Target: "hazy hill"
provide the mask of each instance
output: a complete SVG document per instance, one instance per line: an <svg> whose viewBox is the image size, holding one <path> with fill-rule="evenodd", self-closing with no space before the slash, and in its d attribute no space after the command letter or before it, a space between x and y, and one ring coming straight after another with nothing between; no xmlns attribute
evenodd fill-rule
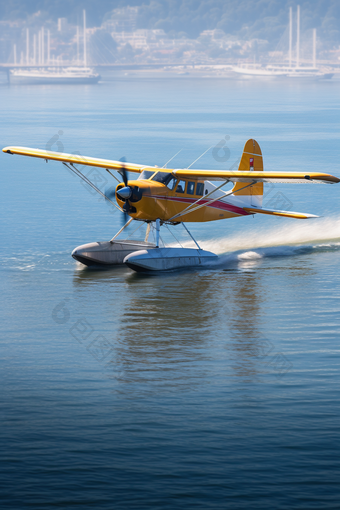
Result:
<svg viewBox="0 0 340 510"><path fill-rule="evenodd" d="M100 26L106 14L117 7L123 7L128 5L140 7L137 20L137 28L162 28L173 37L180 37L187 36L195 39L201 31L208 29L221 28L225 33L245 38L257 38L266 39L272 43L277 42L288 22L288 9L290 5L295 9L298 2L301 7L301 14L302 30L316 27L321 38L338 45L340 41L340 0L287 1L273 0L143 0L13 0L7 1L1 0L0 19L25 19L40 10L45 18L53 18L66 17L71 23L81 19L81 12L84 7L87 11L88 23L94 26Z"/></svg>

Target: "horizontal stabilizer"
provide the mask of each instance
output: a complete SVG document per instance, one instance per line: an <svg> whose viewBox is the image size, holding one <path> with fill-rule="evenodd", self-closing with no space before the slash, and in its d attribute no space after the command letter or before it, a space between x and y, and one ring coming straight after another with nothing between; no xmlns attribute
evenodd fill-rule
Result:
<svg viewBox="0 0 340 510"><path fill-rule="evenodd" d="M290 218L303 219L318 218L318 216L311 214L295 212L287 211L275 210L259 208L251 207L249 208L247 207L242 208L247 212L252 214L253 213L257 213L270 215L288 217Z"/></svg>

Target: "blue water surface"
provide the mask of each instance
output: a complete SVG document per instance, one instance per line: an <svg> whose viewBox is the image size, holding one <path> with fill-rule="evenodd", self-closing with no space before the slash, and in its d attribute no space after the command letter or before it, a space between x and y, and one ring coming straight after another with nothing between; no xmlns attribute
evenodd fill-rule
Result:
<svg viewBox="0 0 340 510"><path fill-rule="evenodd" d="M150 276L139 275L124 267L103 271L87 270L69 256L73 248L83 243L110 239L121 226L121 214L88 189L59 163L2 154L0 171L1 243L0 247L1 321L0 366L1 440L0 461L1 507L11 509L91 508L100 509L340 509L340 459L339 435L340 241L339 186L297 185L266 186L265 205L323 216L310 222L261 216L187 226L203 245L221 255L216 267ZM203 151L225 139L228 160L215 161L212 148L195 164L196 168L225 169L237 164L246 140L252 136L260 142L267 170L325 171L340 177L339 154L340 128L340 82L287 83L238 81L218 78L171 77L149 74L104 79L98 86L1 86L1 146L18 145L71 152L161 166L180 150L169 166L188 167ZM101 189L116 183L107 173L86 169ZM172 230L181 241L189 241L179 225Z"/></svg>

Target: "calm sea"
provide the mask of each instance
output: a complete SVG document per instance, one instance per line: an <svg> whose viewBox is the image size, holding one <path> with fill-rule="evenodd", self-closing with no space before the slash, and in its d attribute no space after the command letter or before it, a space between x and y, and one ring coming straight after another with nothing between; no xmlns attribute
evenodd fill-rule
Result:
<svg viewBox="0 0 340 510"><path fill-rule="evenodd" d="M340 445L339 440L340 398L340 233L339 186L315 185L267 185L264 203L269 207L318 214L320 219L303 221L256 216L188 226L204 247L221 255L215 268L141 277L124 267L104 271L88 270L70 258L71 249L86 242L109 240L122 225L121 215L92 193L61 164L1 154L1 251L0 435L1 507L13 509L236 509L340 509ZM114 75L97 86L1 86L1 146L17 145L80 153L86 155L162 166L180 150L169 166L186 167L208 149L193 167L217 169L234 168L248 138L254 137L261 144L266 170L326 171L339 176L340 108L340 82L301 83L237 81L211 77ZM102 190L116 182L105 172L87 168L86 172ZM171 230L181 242L190 242L180 225ZM133 239L144 234L133 227L128 233ZM164 230L164 241L171 242L171 234Z"/></svg>

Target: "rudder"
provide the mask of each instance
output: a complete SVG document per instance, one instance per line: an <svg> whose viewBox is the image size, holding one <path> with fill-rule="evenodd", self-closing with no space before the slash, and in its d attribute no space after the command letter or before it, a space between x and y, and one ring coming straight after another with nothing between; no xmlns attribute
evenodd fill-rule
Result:
<svg viewBox="0 0 340 510"><path fill-rule="evenodd" d="M263 159L261 150L259 144L253 139L249 139L245 144L238 170L241 171L263 171ZM236 183L232 191L235 196L240 197L244 197L245 201L246 202L253 206L262 207L263 191L263 183L257 183L244 189L243 188L247 185L244 183Z"/></svg>

